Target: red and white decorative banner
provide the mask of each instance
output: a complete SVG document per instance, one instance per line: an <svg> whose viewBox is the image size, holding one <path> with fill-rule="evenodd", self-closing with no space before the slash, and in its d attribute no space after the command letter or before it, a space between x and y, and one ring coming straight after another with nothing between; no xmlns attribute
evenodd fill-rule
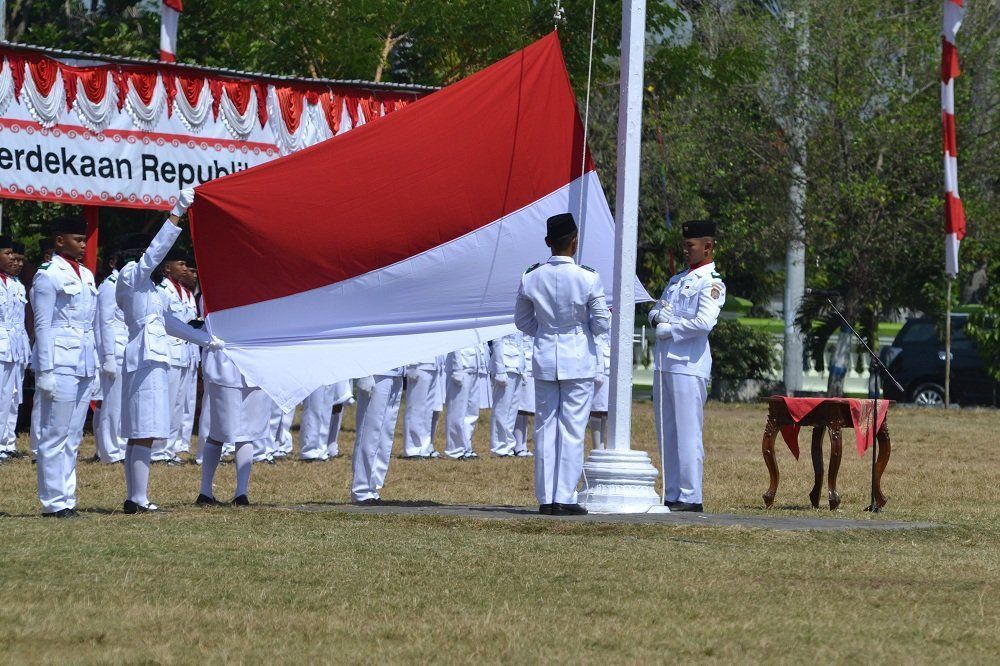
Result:
<svg viewBox="0 0 1000 666"><path fill-rule="evenodd" d="M959 194L957 172L957 135L954 111L954 83L960 72L958 54L955 39L963 18L964 10L962 0L944 0L942 46L941 89L944 161L945 207L945 272L952 277L958 274L958 264L959 244L966 234L966 221L963 206Z"/></svg>
<svg viewBox="0 0 1000 666"><path fill-rule="evenodd" d="M521 51L378 122L312 148L196 189L190 217L210 330L227 342L226 352L249 380L265 389L283 408L291 408L320 385L379 372L512 333L514 303L521 275L533 263L547 260L550 253L544 242L547 217L569 211L576 213L581 229L580 261L599 271L609 287L613 274L614 222L589 154L584 161L583 127L555 32ZM246 269L260 263L261 248L283 259L260 272ZM637 282L637 299L650 298ZM274 103L282 109L289 100L279 95Z"/></svg>
<svg viewBox="0 0 1000 666"><path fill-rule="evenodd" d="M0 197L95 205L113 205L170 210L179 189L248 168L314 144L402 108L419 96L418 92L379 91L306 83L272 83L265 79L222 77L177 65L124 65L56 58L3 46L0 50Z"/></svg>
<svg viewBox="0 0 1000 666"><path fill-rule="evenodd" d="M160 60L167 62L176 62L177 33L180 14L183 12L182 0L162 0L161 5Z"/></svg>

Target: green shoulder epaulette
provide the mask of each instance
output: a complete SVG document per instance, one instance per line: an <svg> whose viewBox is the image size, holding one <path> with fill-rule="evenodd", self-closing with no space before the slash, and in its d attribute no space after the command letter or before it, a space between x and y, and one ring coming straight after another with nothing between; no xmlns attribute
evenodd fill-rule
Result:
<svg viewBox="0 0 1000 666"><path fill-rule="evenodd" d="M51 265L50 261L42 264L39 267L40 270L47 270Z"/></svg>
<svg viewBox="0 0 1000 666"><path fill-rule="evenodd" d="M580 267L590 272L596 273L597 271L593 268L586 265L581 264Z"/></svg>
<svg viewBox="0 0 1000 666"><path fill-rule="evenodd" d="M541 263L536 263L528 268L525 272L525 274L527 274L531 272L541 266Z"/></svg>
<svg viewBox="0 0 1000 666"><path fill-rule="evenodd" d="M166 289L166 288L165 284L161 283L156 286L161 289Z"/></svg>
<svg viewBox="0 0 1000 666"><path fill-rule="evenodd" d="M112 283L116 283L117 279L117 278L113 276L109 276L107 279L108 281Z"/></svg>
<svg viewBox="0 0 1000 666"><path fill-rule="evenodd" d="M712 275L713 278L722 279L723 276L719 273L713 270Z"/></svg>

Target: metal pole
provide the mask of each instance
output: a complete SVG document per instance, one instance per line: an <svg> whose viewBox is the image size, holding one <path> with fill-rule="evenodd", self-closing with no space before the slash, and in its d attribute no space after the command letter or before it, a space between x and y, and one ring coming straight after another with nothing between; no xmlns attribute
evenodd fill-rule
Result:
<svg viewBox="0 0 1000 666"><path fill-rule="evenodd" d="M627 451L631 448L631 424L635 283L637 253L640 158L642 115L646 0L624 0L623 4L622 27L619 117L617 155L615 262L613 292L613 300L616 310L612 319L608 443L610 449Z"/></svg>
<svg viewBox="0 0 1000 666"><path fill-rule="evenodd" d="M944 405L947 410L950 406L950 395L951 353L951 338L952 324L951 320L952 304L952 289L953 279L950 275L946 277L947 283L946 299L945 354Z"/></svg>

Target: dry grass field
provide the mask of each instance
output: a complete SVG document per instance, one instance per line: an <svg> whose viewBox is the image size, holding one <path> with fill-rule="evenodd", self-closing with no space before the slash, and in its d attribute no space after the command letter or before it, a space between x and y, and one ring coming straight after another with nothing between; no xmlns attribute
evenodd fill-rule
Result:
<svg viewBox="0 0 1000 666"><path fill-rule="evenodd" d="M849 435L841 475L842 518L934 521L937 529L904 531L787 532L736 528L582 524L532 520L494 521L293 510L294 504L347 502L350 456L323 464L284 463L254 467L250 509L193 507L200 468L155 466L150 496L168 511L157 515L125 516L119 512L123 491L122 468L79 463L82 521L40 520L33 467L26 458L0 467L0 661L10 663L242 663L503 662L618 663L683 660L726 662L997 662L1000 658L1000 411L936 411L899 408L892 412L894 451L883 485L890 502L881 516L865 515L869 458L858 458ZM384 494L386 500L532 505L532 461L489 458L483 421L477 431L477 462L393 460ZM706 510L713 512L764 513L759 497L767 482L760 452L763 407L710 404L707 410ZM796 463L782 446L779 457L784 477L772 515L826 517L830 511L807 508L812 478L806 433L804 458ZM635 445L652 449L652 413L648 401L635 404ZM232 496L233 468L221 467L217 497ZM341 447L350 453L353 435L349 413ZM89 437L82 456L93 453Z"/></svg>

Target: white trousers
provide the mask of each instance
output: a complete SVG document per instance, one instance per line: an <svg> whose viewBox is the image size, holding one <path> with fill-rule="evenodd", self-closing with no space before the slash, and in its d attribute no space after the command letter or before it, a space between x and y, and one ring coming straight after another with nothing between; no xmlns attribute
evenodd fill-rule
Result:
<svg viewBox="0 0 1000 666"><path fill-rule="evenodd" d="M293 448L293 440L291 432L291 428L295 414L294 409L286 413L281 410L275 402L272 407L270 417L270 433L273 440L272 448L272 452L287 455L291 453Z"/></svg>
<svg viewBox="0 0 1000 666"><path fill-rule="evenodd" d="M19 414L19 408L23 401L24 389L24 379L27 366L26 362L15 362L12 379L15 392L15 397L10 403L7 415L6 426L3 431L3 438L0 442L0 451L11 453L16 452L16 427Z"/></svg>
<svg viewBox="0 0 1000 666"><path fill-rule="evenodd" d="M121 362L117 374L113 377L105 373L101 373L101 381L102 403L100 409L95 411L93 427L97 452L102 463L110 464L124 459L125 449L128 440L121 436L122 394L123 376Z"/></svg>
<svg viewBox="0 0 1000 666"><path fill-rule="evenodd" d="M16 415L19 392L17 382L19 363L12 361L10 362L0 362L0 413L3 417L0 421L0 452L14 451L13 444L16 440L14 428L10 423L9 415L13 409Z"/></svg>
<svg viewBox="0 0 1000 666"><path fill-rule="evenodd" d="M704 453L702 436L703 426L703 410L707 395L707 379L696 376L656 371L654 375L653 395L657 434L664 466L665 500L692 503L702 503L702 482Z"/></svg>
<svg viewBox="0 0 1000 666"><path fill-rule="evenodd" d="M507 382L502 384L493 381L493 403L490 426L491 438L491 452L497 455L510 455L514 453L516 444L514 433L523 378L519 373L506 373Z"/></svg>
<svg viewBox="0 0 1000 666"><path fill-rule="evenodd" d="M333 406L335 402L337 390L337 385L326 385L320 387L304 399L300 424L300 459L307 460L325 460L329 458L328 447L328 442Z"/></svg>
<svg viewBox="0 0 1000 666"><path fill-rule="evenodd" d="M403 377L374 375L375 384L370 394L363 391L359 392L357 411L357 435L353 459L353 479L351 493L353 502L380 497L379 491L383 486L388 470L397 418L402 396Z"/></svg>
<svg viewBox="0 0 1000 666"><path fill-rule="evenodd" d="M48 513L76 507L76 460L93 387L94 377L81 377L70 375L56 374L56 388L52 398L37 390L35 396L39 425L38 432L37 469L39 497L44 512Z"/></svg>
<svg viewBox="0 0 1000 666"><path fill-rule="evenodd" d="M197 367L188 366L182 369L180 380L178 398L178 405L174 408L180 411L176 414L177 422L174 426L176 432L172 435L174 439L172 451L175 456L189 451L193 430L197 393L197 386L198 372Z"/></svg>
<svg viewBox="0 0 1000 666"><path fill-rule="evenodd" d="M539 504L559 503L572 504L577 503L577 487L583 470L585 433L594 392L594 379L580 379L553 381L540 380L535 378L535 491Z"/></svg>
<svg viewBox="0 0 1000 666"><path fill-rule="evenodd" d="M168 405L168 436L164 438L158 438L153 441L151 460L156 461L171 460L174 456L173 450L180 430L182 410L180 398L181 385L187 368L171 365L167 369L167 394L166 398Z"/></svg>
<svg viewBox="0 0 1000 666"><path fill-rule="evenodd" d="M460 458L472 452L472 436L475 419L470 423L470 415L474 414L478 418L480 394L478 375L464 373L458 376L462 379L460 384L455 381L451 375L446 376L447 387L446 392L446 440L445 455L451 458Z"/></svg>
<svg viewBox="0 0 1000 666"><path fill-rule="evenodd" d="M435 384L437 380L437 370L418 370L406 379L406 405L404 419L404 456L430 456L433 450L431 426L435 404Z"/></svg>

